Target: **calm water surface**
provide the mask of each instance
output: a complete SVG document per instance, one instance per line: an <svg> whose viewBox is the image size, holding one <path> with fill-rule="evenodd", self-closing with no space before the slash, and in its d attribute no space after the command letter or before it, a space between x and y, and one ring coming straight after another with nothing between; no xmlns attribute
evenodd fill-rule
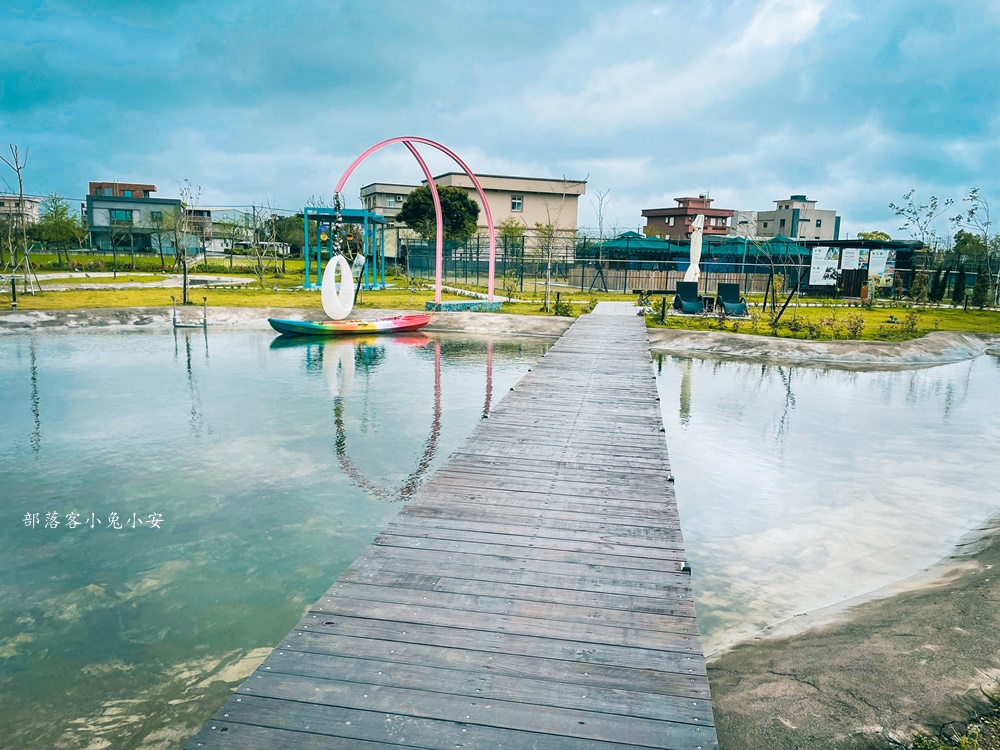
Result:
<svg viewBox="0 0 1000 750"><path fill-rule="evenodd" d="M174 333L62 333L0 337L0 746L74 748L179 747L359 553L398 510L399 505L472 430L493 394L503 395L549 346L543 341L434 340L420 335L380 339L283 342L268 333L190 331Z"/></svg>
<svg viewBox="0 0 1000 750"><path fill-rule="evenodd" d="M693 566L700 624L708 653L785 618L870 592L919 571L949 554L962 535L1000 510L1000 359L984 356L965 363L916 370L865 372L777 366L656 356L662 407L687 550Z"/></svg>

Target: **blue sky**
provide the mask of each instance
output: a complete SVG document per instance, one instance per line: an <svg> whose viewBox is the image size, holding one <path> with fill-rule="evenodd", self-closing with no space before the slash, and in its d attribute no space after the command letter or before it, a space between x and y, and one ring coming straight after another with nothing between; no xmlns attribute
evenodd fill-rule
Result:
<svg viewBox="0 0 1000 750"><path fill-rule="evenodd" d="M89 180L152 181L164 196L177 194L177 182L186 178L202 188L203 206L261 204L298 209L311 194L329 196L340 174L360 151L382 139L405 134L429 137L451 147L477 172L590 180L580 207L580 225L595 226L594 191L610 191L605 221L623 228L639 226L641 208L671 206L673 197L709 191L719 207L762 210L797 192L841 213L846 232L877 228L905 237L887 205L909 190L961 200L974 185L1000 206L1000 1L731 0L698 2L470 2L466 0L295 3L81 0L28 3L16 1L0 10L0 143L30 148L25 189L80 198ZM359 186L375 180L417 183L422 174L404 147L387 148L361 165L344 193L357 206ZM435 173L451 169L446 160L427 154Z"/></svg>

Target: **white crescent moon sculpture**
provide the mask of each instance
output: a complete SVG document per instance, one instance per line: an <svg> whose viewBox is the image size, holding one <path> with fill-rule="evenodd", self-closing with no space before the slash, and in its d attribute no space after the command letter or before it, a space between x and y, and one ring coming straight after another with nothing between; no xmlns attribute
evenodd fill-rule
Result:
<svg viewBox="0 0 1000 750"><path fill-rule="evenodd" d="M343 320L352 312L355 292L351 267L344 255L337 255L328 263L323 275L321 294L322 307L329 318L333 320ZM339 272L340 279L340 289L336 288L336 277Z"/></svg>

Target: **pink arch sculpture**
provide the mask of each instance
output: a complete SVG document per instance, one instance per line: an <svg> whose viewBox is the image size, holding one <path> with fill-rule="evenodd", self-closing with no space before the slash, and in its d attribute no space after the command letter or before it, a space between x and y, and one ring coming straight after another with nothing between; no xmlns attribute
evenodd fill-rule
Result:
<svg viewBox="0 0 1000 750"><path fill-rule="evenodd" d="M453 152L441 144L425 138L412 136L403 136L388 139L376 144L365 151L354 160L341 177L334 190L334 195L339 195L350 176L360 163L372 154L386 146L397 143L403 143L415 157L424 173L431 191L435 209L436 223L436 258L435 303L440 305L442 289L443 233L443 219L439 195L431 172L428 166L413 144L418 143L433 147L446 154L462 168L472 181L480 197L487 219L489 243L488 300L493 302L495 281L495 232L491 211L483 189L476 176L464 162Z"/></svg>

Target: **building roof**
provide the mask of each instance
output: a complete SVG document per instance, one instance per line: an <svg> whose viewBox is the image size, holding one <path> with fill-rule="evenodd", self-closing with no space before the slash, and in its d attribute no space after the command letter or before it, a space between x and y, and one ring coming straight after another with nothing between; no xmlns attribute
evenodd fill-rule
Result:
<svg viewBox="0 0 1000 750"><path fill-rule="evenodd" d="M485 190L511 190L528 193L562 193L576 196L585 194L587 181L564 178L544 178L486 174L476 174L477 179ZM433 177L436 183L447 179L453 183L458 182L465 183L464 187L472 187L471 178L464 172L447 172ZM426 184L426 180L422 180L422 184Z"/></svg>

